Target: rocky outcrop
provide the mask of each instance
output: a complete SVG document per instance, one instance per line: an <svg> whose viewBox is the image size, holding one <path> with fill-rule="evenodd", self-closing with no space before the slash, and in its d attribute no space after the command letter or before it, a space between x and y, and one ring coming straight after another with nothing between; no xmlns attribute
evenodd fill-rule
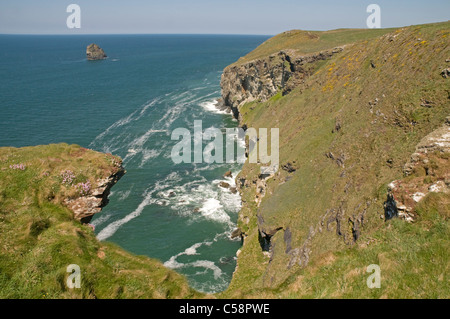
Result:
<svg viewBox="0 0 450 319"><path fill-rule="evenodd" d="M388 219L395 217L399 217L407 221L411 222L416 219L415 207L429 192L441 192L450 194L450 167L448 159L450 151L450 117L447 117L445 124L423 138L416 147L417 148L403 168L403 172L406 178L391 182L388 186L388 196L385 205L385 218Z"/></svg>
<svg viewBox="0 0 450 319"><path fill-rule="evenodd" d="M312 70L312 64L317 61L329 59L334 54L342 51L344 47L339 47L333 49L307 55L300 55L294 50L284 50L265 58L256 60L242 64L232 65L226 68L223 73L221 79L222 97L221 101L223 105L231 110L237 119L239 116L239 107L247 102L256 101L266 101L280 91L284 94L288 93L308 76L309 76Z"/></svg>
<svg viewBox="0 0 450 319"><path fill-rule="evenodd" d="M87 45L86 54L88 60L101 60L106 58L107 56L103 50L97 44L93 43L88 46Z"/></svg>
<svg viewBox="0 0 450 319"><path fill-rule="evenodd" d="M116 171L109 176L96 181L96 187L91 190L88 194L77 198L69 198L64 200L64 205L74 212L74 219L81 221L83 223L89 223L95 213L99 213L109 202L108 198L111 189L125 173L124 167L119 166Z"/></svg>

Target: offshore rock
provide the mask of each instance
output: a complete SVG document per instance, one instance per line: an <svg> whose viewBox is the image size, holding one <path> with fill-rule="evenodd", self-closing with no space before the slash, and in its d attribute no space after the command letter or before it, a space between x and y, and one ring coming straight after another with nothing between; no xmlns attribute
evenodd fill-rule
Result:
<svg viewBox="0 0 450 319"><path fill-rule="evenodd" d="M87 45L86 54L88 60L101 60L106 58L107 56L103 50L97 44L93 43L88 46Z"/></svg>

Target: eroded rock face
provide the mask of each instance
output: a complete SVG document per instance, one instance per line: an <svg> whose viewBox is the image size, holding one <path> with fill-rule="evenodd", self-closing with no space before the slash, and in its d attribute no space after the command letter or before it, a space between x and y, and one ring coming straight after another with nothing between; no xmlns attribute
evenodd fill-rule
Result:
<svg viewBox="0 0 450 319"><path fill-rule="evenodd" d="M279 92L285 94L289 92L311 74L309 68L313 62L328 59L336 53L340 52L344 49L340 47L334 49L308 55L298 55L295 50L284 50L263 59L259 59L239 65L232 65L226 68L223 73L221 78L222 98L223 105L231 110L237 119L239 116L239 107L247 102L256 101L266 101Z"/></svg>
<svg viewBox="0 0 450 319"><path fill-rule="evenodd" d="M88 46L87 45L86 54L88 60L101 60L106 58L107 56L103 50L97 44L93 43Z"/></svg>
<svg viewBox="0 0 450 319"><path fill-rule="evenodd" d="M80 221L83 223L89 223L92 218L94 214L98 213L109 203L108 197L110 193L110 190L125 173L124 167L120 166L113 174L105 178L96 181L96 187L91 190L89 194L73 199L65 199L64 203L69 209L73 211L75 219Z"/></svg>
<svg viewBox="0 0 450 319"><path fill-rule="evenodd" d="M385 218L399 217L407 221L411 222L416 219L415 207L429 192L440 192L450 194L450 166L447 158L450 151L450 117L448 117L444 125L429 134L420 141L410 159L404 166L403 171L405 177L410 176L408 179L395 180L388 185L388 197L385 206Z"/></svg>

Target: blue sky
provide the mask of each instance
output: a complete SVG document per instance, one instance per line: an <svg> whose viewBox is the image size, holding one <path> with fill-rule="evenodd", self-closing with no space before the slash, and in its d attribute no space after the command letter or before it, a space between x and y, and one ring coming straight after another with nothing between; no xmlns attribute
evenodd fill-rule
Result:
<svg viewBox="0 0 450 319"><path fill-rule="evenodd" d="M408 0L397 1L377 0L344 0L340 1L332 0L220 0L146 0L68 0L0 0L0 33L49 34L95 34L146 33L233 34L260 34L271 35L292 29L315 30L327 30L341 28L366 28L366 20L369 14L365 10L370 3L378 4L381 9L381 27L395 27L450 20L450 0L430 0L426 1ZM78 4L81 9L81 29L67 29L66 20L69 15L65 10L70 3Z"/></svg>

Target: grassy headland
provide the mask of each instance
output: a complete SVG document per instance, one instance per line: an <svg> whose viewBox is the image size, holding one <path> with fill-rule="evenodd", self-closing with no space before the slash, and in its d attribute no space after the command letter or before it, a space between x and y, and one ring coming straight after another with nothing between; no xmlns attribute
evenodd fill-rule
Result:
<svg viewBox="0 0 450 319"><path fill-rule="evenodd" d="M229 289L219 296L229 298L340 298L344 297L361 298L448 298L450 294L448 281L449 207L448 193L430 194L416 208L418 219L412 224L397 219L385 221L383 204L386 200L387 186L391 181L403 178L403 167L422 138L443 124L450 113L450 99L449 80L440 72L450 66L450 23L446 22L395 29L367 30L338 30L323 32L289 31L270 39L234 64L253 66L255 58L264 61L268 55L291 48L300 55L345 45L344 50L328 59L314 62L303 80L288 95L278 94L264 102L256 100L239 106L240 124L255 128L280 128L280 165L294 169L282 169L266 182L263 192L257 187L261 182L259 165L246 163L238 178L247 181L241 189L244 205L239 218L239 226L245 234L244 244L239 253L237 269ZM366 268L372 264L381 266L382 282L380 289L368 289ZM448 154L438 154L444 164L443 171L449 171ZM444 180L445 175L424 177Z"/></svg>

